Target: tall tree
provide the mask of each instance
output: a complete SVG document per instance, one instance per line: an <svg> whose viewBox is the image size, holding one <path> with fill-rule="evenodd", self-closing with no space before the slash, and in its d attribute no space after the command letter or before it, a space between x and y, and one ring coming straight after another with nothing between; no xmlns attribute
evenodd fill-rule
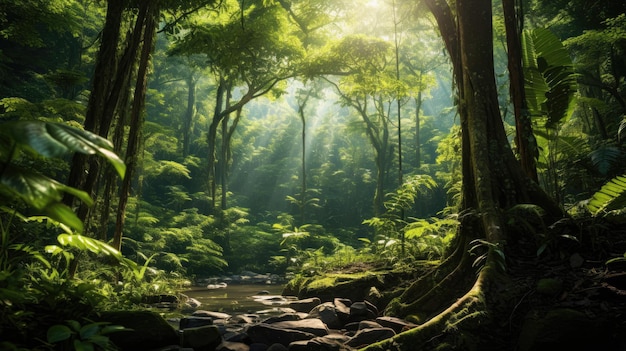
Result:
<svg viewBox="0 0 626 351"><path fill-rule="evenodd" d="M141 29L136 33L141 33L142 43L140 56L130 118L130 127L126 150L126 173L121 187L117 212L115 229L112 246L118 250L121 250L123 231L125 221L127 204L134 173L137 167L138 154L140 149L145 99L148 75L148 66L150 62L154 39L155 39L157 18L160 10L158 2L148 1L140 3L138 20L141 24Z"/></svg>
<svg viewBox="0 0 626 351"><path fill-rule="evenodd" d="M236 2L228 2L228 10L215 17L210 17L212 22L192 26L188 35L181 39L173 53L178 54L197 53L207 55L208 64L214 73L216 85L215 107L207 135L208 149L209 188L214 209L216 204L217 190L216 167L227 167L226 160L217 161L217 138L220 125L228 115L241 108L250 101L275 89L278 83L296 75L297 62L303 53L300 41L292 34L286 15L280 6L256 1L242 3ZM235 89L243 91L236 101L231 101L229 105L225 105L227 94L232 94ZM226 197L226 189L222 189L222 196Z"/></svg>
<svg viewBox="0 0 626 351"><path fill-rule="evenodd" d="M526 174L534 181L538 181L536 162L538 155L537 144L532 129L531 117L527 107L524 86L524 76L522 62L522 49L521 40L524 24L523 1L519 0L503 0L502 2L506 35L510 94L513 105L516 130L515 142L521 165Z"/></svg>
<svg viewBox="0 0 626 351"><path fill-rule="evenodd" d="M406 350L418 348L440 333L446 322L454 318L456 328L464 328L462 320L466 319L474 327L478 321L468 317L477 310L485 312L484 321L488 326L490 317L486 303L497 296L491 290L494 282L499 280L504 275L498 274L498 266L502 263L500 253L505 250L503 246L509 236L502 212L518 204L529 203L541 206L551 218L560 218L562 211L539 187L526 176L514 155L507 139L499 109L493 60L492 25L492 4L490 0L456 0L454 10L445 0L426 0L425 2L435 17L452 61L459 100L459 111L462 134L462 165L463 183L460 225L453 251L441 264L434 275L429 274L419 279L398 298L389 304L389 310L401 316L415 314L429 318L426 322L409 333L401 334L392 341L371 346L366 350L383 350L392 344L403 345ZM475 276L469 255L473 240L484 243L487 249L485 264ZM461 298L456 294L459 290L467 291Z"/></svg>

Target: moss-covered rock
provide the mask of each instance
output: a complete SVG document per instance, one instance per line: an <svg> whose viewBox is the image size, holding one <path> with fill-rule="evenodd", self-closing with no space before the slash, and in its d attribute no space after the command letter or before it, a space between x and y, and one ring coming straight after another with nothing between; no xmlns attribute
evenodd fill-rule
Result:
<svg viewBox="0 0 626 351"><path fill-rule="evenodd" d="M180 341L178 334L174 328L159 314L151 311L112 311L110 312L103 312L97 317L98 321L108 322L114 325L120 325L132 330L113 333L109 335L110 339L122 350L146 350L155 349L170 345L178 345Z"/></svg>

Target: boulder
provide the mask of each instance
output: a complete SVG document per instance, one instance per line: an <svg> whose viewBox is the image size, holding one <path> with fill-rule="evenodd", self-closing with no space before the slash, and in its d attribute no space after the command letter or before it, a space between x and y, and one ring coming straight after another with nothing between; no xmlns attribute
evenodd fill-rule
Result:
<svg viewBox="0 0 626 351"><path fill-rule="evenodd" d="M397 334L390 328L366 328L358 331L355 336L349 339L345 344L352 347L360 348L392 337Z"/></svg>
<svg viewBox="0 0 626 351"><path fill-rule="evenodd" d="M300 300L292 301L289 303L289 307L293 309L298 312L302 312L307 313L311 311L314 307L322 303L320 299L316 297L311 297L313 298L309 298Z"/></svg>
<svg viewBox="0 0 626 351"><path fill-rule="evenodd" d="M250 351L250 346L244 343L234 342L224 341L214 350L217 351Z"/></svg>
<svg viewBox="0 0 626 351"><path fill-rule="evenodd" d="M252 325L246 329L247 336L249 336L253 343L260 343L274 346L271 344L278 343L286 347L292 342L300 340L308 340L313 338L317 335L310 333L297 330L283 329L264 323Z"/></svg>
<svg viewBox="0 0 626 351"><path fill-rule="evenodd" d="M338 315L336 308L333 303L325 302L313 308L309 313L308 318L315 318L321 320L328 328L333 329L340 329L344 326Z"/></svg>
<svg viewBox="0 0 626 351"><path fill-rule="evenodd" d="M108 312L102 312L99 317L94 319L94 321L101 322L108 322L114 325L121 325L131 330L112 333L108 335L111 341L121 350L137 350L156 349L171 345L179 345L179 337L175 329L158 313L149 311L112 311Z"/></svg>
<svg viewBox="0 0 626 351"><path fill-rule="evenodd" d="M272 324L273 323L284 321L293 321L302 319L300 315L296 313L287 313L276 316L272 316L267 318L262 321L262 323Z"/></svg>
<svg viewBox="0 0 626 351"><path fill-rule="evenodd" d="M387 327L393 329L396 333L400 333L407 330L417 327L419 325L399 318L388 316L377 317L375 321L383 327Z"/></svg>
<svg viewBox="0 0 626 351"><path fill-rule="evenodd" d="M180 319L179 324L179 329L184 329L198 327L208 325L212 325L213 323L213 318L209 317L190 316L188 317L184 317Z"/></svg>
<svg viewBox="0 0 626 351"><path fill-rule="evenodd" d="M328 335L329 331L327 327L320 319L306 319L294 321L287 321L277 322L270 325L276 328L294 330L301 331L312 334L316 336L321 336Z"/></svg>
<svg viewBox="0 0 626 351"><path fill-rule="evenodd" d="M218 345L222 344L222 336L217 326L210 325L193 328L189 328L182 330L181 338L181 346L192 348L196 351L214 351Z"/></svg>
<svg viewBox="0 0 626 351"><path fill-rule="evenodd" d="M209 317L215 319L213 320L220 319L227 319L231 318L231 315L226 313L212 311L202 310L198 310L194 312L193 311L192 316L203 317Z"/></svg>

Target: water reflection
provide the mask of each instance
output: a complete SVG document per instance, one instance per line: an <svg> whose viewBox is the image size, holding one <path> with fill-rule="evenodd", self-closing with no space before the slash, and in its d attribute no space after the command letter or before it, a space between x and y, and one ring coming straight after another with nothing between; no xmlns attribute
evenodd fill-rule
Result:
<svg viewBox="0 0 626 351"><path fill-rule="evenodd" d="M201 304L198 309L224 312L229 313L235 312L248 313L253 313L271 306L281 306L289 302L290 298L281 296L284 285L243 284L230 284L224 287L211 289L203 287L194 288L184 292L184 294L199 301Z"/></svg>

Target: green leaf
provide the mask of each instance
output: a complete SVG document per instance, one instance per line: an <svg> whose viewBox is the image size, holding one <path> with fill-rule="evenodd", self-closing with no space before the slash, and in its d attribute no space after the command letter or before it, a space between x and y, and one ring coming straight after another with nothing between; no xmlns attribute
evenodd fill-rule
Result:
<svg viewBox="0 0 626 351"><path fill-rule="evenodd" d="M46 157L59 157L71 152L77 152L90 155L97 154L106 158L113 166L122 178L125 173L125 164L113 151L113 146L111 142L95 134L63 124L57 123L51 123L38 120L29 120L27 121L13 121L4 123L0 129L0 134L13 141L24 149L36 154Z"/></svg>
<svg viewBox="0 0 626 351"><path fill-rule="evenodd" d="M610 211L624 209L626 206L626 175L618 176L612 179L604 185L603 185L601 189L593 195L588 204L588 208L593 215L597 215L599 213L605 213Z"/></svg>
<svg viewBox="0 0 626 351"><path fill-rule="evenodd" d="M73 333L71 329L67 326L63 325L53 325L48 329L47 334L47 341L50 343L55 343L69 339Z"/></svg>
<svg viewBox="0 0 626 351"><path fill-rule="evenodd" d="M85 340L99 333L100 330L103 323L91 323L86 325L81 328L79 334L81 339Z"/></svg>
<svg viewBox="0 0 626 351"><path fill-rule="evenodd" d="M74 347L75 351L94 351L94 347L93 343L85 341L78 340L74 340Z"/></svg>
<svg viewBox="0 0 626 351"><path fill-rule="evenodd" d="M573 112L574 106L574 94L577 89L576 75L575 75L571 58L561 42L550 30L543 28L536 28L532 30L525 30L522 37L523 61L525 80L525 89L530 115L546 117L545 124L547 128L554 128L558 124L569 118Z"/></svg>

